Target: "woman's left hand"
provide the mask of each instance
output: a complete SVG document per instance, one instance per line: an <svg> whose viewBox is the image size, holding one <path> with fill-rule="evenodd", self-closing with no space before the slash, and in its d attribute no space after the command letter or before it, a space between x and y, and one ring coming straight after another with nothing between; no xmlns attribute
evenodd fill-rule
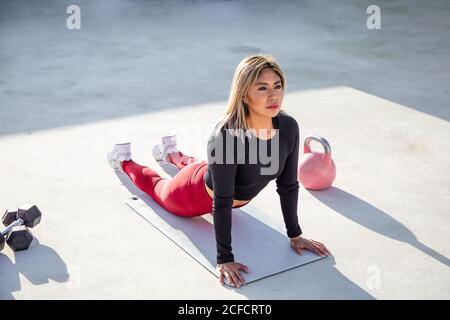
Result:
<svg viewBox="0 0 450 320"><path fill-rule="evenodd" d="M294 251L296 251L298 254L302 255L303 251L303 249L309 250L315 253L320 256L327 256L331 253L330 252L326 247L325 245L317 241L311 239L309 240L303 238L299 236L294 238L290 238L290 245Z"/></svg>

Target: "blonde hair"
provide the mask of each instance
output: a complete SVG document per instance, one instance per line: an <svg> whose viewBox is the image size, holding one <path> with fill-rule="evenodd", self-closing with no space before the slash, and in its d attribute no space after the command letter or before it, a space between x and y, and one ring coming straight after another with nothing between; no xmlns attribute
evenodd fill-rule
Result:
<svg viewBox="0 0 450 320"><path fill-rule="evenodd" d="M256 82L262 70L269 68L273 70L280 78L283 90L285 89L286 81L283 72L273 56L261 54L255 54L257 55L246 56L238 65L234 74L225 115L220 119L216 126L217 131L220 131L224 125L228 125L228 129L233 129L240 132L247 131L248 127L246 116L249 114L248 105L244 102L244 98L247 96L250 86ZM281 114L286 112L280 110Z"/></svg>

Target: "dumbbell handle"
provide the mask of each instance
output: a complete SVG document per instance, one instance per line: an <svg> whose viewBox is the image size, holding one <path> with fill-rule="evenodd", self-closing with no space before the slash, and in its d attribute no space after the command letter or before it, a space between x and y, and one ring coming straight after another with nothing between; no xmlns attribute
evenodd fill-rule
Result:
<svg viewBox="0 0 450 320"><path fill-rule="evenodd" d="M5 235L9 233L14 227L19 226L24 224L24 220L20 218L19 219L15 221L9 225L2 231L1 232L2 235Z"/></svg>

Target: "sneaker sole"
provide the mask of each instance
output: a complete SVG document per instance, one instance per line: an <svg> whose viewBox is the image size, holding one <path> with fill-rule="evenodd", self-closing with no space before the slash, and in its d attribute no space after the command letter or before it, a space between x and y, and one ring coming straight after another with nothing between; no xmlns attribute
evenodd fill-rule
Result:
<svg viewBox="0 0 450 320"><path fill-rule="evenodd" d="M119 169L114 160L113 159L112 154L113 156L113 151L111 151L107 153L107 159L109 164L113 169L118 170L119 170Z"/></svg>

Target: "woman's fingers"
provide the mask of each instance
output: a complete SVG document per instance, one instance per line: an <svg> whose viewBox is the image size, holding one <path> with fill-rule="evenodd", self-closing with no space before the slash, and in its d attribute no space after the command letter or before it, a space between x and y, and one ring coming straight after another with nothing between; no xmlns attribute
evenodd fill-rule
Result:
<svg viewBox="0 0 450 320"><path fill-rule="evenodd" d="M317 241L313 240L311 240L313 243L317 245L328 254L330 254L330 252L327 247L323 244Z"/></svg>
<svg viewBox="0 0 450 320"><path fill-rule="evenodd" d="M248 274L249 272L249 270L247 266L241 264L239 270L241 270L246 273ZM238 272L239 275L242 283L242 285L246 285L246 283L244 277Z"/></svg>
<svg viewBox="0 0 450 320"><path fill-rule="evenodd" d="M324 245L322 243L322 245L324 249L324 251L325 249L327 253L330 254L331 254L330 250Z"/></svg>
<svg viewBox="0 0 450 320"><path fill-rule="evenodd" d="M246 266L241 264L240 269L241 270L248 274L249 272L249 268Z"/></svg>
<svg viewBox="0 0 450 320"><path fill-rule="evenodd" d="M240 264L241 265L237 264L233 266L231 266L223 270L222 269L219 275L219 280L222 285L224 284L224 279L226 278L228 282L229 285L233 287L239 287L246 284L245 280L241 273L239 271L241 268L244 272L248 273L248 267L244 265Z"/></svg>
<svg viewBox="0 0 450 320"><path fill-rule="evenodd" d="M313 251L317 254L321 256L325 255L325 253L318 245L313 242L310 242L310 245Z"/></svg>
<svg viewBox="0 0 450 320"><path fill-rule="evenodd" d="M328 251L328 248L322 243L317 241L313 241L315 242L323 249L328 253L331 253L329 249Z"/></svg>
<svg viewBox="0 0 450 320"><path fill-rule="evenodd" d="M330 253L330 251L323 245L321 245L320 247L328 256Z"/></svg>
<svg viewBox="0 0 450 320"><path fill-rule="evenodd" d="M309 244L309 249L313 251L315 253L320 256L323 256L324 255L319 249L316 245L311 242Z"/></svg>
<svg viewBox="0 0 450 320"><path fill-rule="evenodd" d="M301 245L300 245L296 243L292 244L291 245L294 250L295 251L300 255L302 255L303 252L301 248Z"/></svg>
<svg viewBox="0 0 450 320"><path fill-rule="evenodd" d="M227 272L226 275L226 277L230 286L235 286L234 280L233 279L230 273Z"/></svg>
<svg viewBox="0 0 450 320"><path fill-rule="evenodd" d="M231 272L230 273L230 278L231 276L233 286L235 286L239 288L240 286L240 282L235 272L233 271Z"/></svg>
<svg viewBox="0 0 450 320"><path fill-rule="evenodd" d="M243 277L239 271L236 272L237 277L240 282L241 285L245 285L245 281Z"/></svg>
<svg viewBox="0 0 450 320"><path fill-rule="evenodd" d="M317 244L314 244L316 247L317 248L319 249L322 255L327 256L328 254L327 250L323 247Z"/></svg>
<svg viewBox="0 0 450 320"><path fill-rule="evenodd" d="M301 256L303 252L302 249L306 249L311 251L320 256L326 256L329 254L329 250L322 244L319 242L312 240L303 239L299 242L291 242L291 247Z"/></svg>
<svg viewBox="0 0 450 320"><path fill-rule="evenodd" d="M303 253L303 250L298 246L295 246L295 251L300 255L304 254Z"/></svg>

